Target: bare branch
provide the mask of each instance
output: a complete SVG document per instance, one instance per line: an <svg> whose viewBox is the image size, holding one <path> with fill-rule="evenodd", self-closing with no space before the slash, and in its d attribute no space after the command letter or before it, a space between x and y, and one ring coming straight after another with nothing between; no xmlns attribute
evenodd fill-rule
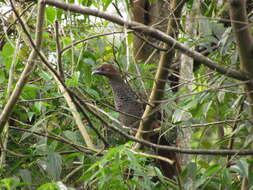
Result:
<svg viewBox="0 0 253 190"><path fill-rule="evenodd" d="M74 4L66 4L66 3L55 0L43 0L43 2L49 5L69 11L71 11L77 13L99 17L110 21L119 25L124 26L135 31L144 33L145 34L155 38L169 44L182 52L182 53L187 55L191 57L201 63L205 65L211 69L216 71L229 77L231 77L240 80L248 80L247 74L244 73L240 71L233 70L226 68L222 67L212 60L204 56L197 52L192 50L188 47L177 41L173 38L161 31L145 25L135 22L126 21L123 19L112 15L105 12L100 11L90 8L86 7L82 7Z"/></svg>
<svg viewBox="0 0 253 190"><path fill-rule="evenodd" d="M68 141L65 139L64 138L53 135L50 135L33 131L19 127L11 126L9 128L14 130L21 131L28 133L31 133L38 136L41 136L53 139L57 141L61 142L70 146L79 151L83 152L85 150L86 153L88 150L92 152L92 150L88 149L87 148L80 145L78 145Z"/></svg>
<svg viewBox="0 0 253 190"><path fill-rule="evenodd" d="M23 71L13 91L0 116L0 132L1 132L9 117L14 107L17 102L23 88L26 83L29 76L29 75L33 69L35 61L35 59L37 56L37 51L33 50L30 55ZM39 3L39 8L37 16L37 22L36 29L35 44L36 48L40 49L40 47L42 39L42 30L43 26L44 18L45 5ZM19 20L21 20L17 13L11 0L10 1L13 11L15 10L15 13Z"/></svg>
<svg viewBox="0 0 253 190"><path fill-rule="evenodd" d="M135 142L137 142L143 145L153 148L164 150L166 150L170 152L174 152L184 154L194 154L199 155L197 154L204 155L220 155L224 156L229 155L253 155L253 150L234 150L236 149L229 150L225 149L217 150L197 149L196 150L192 149L186 149L172 146L160 145L155 144L150 142L146 140L136 138L126 133L120 128L118 128L112 125L105 122L100 116L93 112L91 113L96 116L101 122L111 129L115 131L124 137Z"/></svg>
<svg viewBox="0 0 253 190"><path fill-rule="evenodd" d="M63 95L72 111L71 112L73 116L74 117L80 132L82 135L88 147L95 149L95 147L92 142L90 137L84 125L83 125L81 117L77 110L76 105L69 93L70 93L64 82L63 82L61 78L58 74L52 67L50 63L49 63L44 55L37 47L26 28L25 25L22 20L19 16L12 2L11 1L13 11L17 17L22 28L32 47L34 52L38 55L47 68L51 73L54 77L59 86L60 89L63 94ZM43 16L39 17L41 18L38 22L42 22L42 25L40 25L40 32L42 35L43 22L41 19L44 19L44 7L42 12L38 12ZM5 124L7 120L5 121L1 121L1 116L0 119L0 127ZM40 5L46 5L40 2L39 1Z"/></svg>

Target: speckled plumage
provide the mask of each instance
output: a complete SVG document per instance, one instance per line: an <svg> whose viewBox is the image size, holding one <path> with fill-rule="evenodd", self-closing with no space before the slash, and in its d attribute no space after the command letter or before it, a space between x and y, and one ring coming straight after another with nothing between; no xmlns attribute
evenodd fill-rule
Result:
<svg viewBox="0 0 253 190"><path fill-rule="evenodd" d="M131 88L122 80L110 80L110 82L114 95L114 99L116 108L121 112L120 115L120 119L123 125L130 127L138 127L139 123L139 122L144 111L143 107L143 103L139 102L138 98Z"/></svg>
<svg viewBox="0 0 253 190"><path fill-rule="evenodd" d="M120 120L124 126L137 128L139 125L139 123L145 108L145 104L139 101L138 102L138 97L136 93L132 89L123 79L122 74L116 67L110 64L103 64L94 70L92 74L99 74L104 76L108 78L113 91L115 104L116 108L120 113ZM158 160L159 165L163 173L166 177L171 178L174 176L176 171L175 165L169 165L166 161ZM161 145L169 145L169 144L164 135L160 137L157 133L149 137L150 141L154 143L158 143ZM178 160L175 153L159 149L161 150L156 150L158 155L174 160ZM179 166L176 166L178 169L179 171Z"/></svg>
<svg viewBox="0 0 253 190"><path fill-rule="evenodd" d="M128 84L123 80L122 75L115 66L113 66L109 64L103 64L94 71L93 72L94 74L98 74L106 76L109 80L114 96L114 100L116 109L120 112L120 119L123 125L127 126L128 127L133 127L137 128L139 124L139 122L144 111L144 104L139 101L138 102L138 97L136 94Z"/></svg>

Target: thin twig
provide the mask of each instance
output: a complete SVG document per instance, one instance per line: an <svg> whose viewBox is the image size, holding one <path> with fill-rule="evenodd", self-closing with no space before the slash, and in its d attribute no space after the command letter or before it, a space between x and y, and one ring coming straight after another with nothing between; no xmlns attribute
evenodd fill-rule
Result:
<svg viewBox="0 0 253 190"><path fill-rule="evenodd" d="M56 44L56 48L57 54L56 52L57 58L57 65L58 73L62 80L63 81L65 81L64 72L62 64L61 54L62 54L60 42L59 29L59 24L57 20L55 22L55 36Z"/></svg>
<svg viewBox="0 0 253 190"><path fill-rule="evenodd" d="M28 77L32 70L35 62L34 61L37 55L37 53L34 49L29 56L28 60L22 73L11 95L3 109L0 116L0 132L1 132L7 121L9 117L12 112L14 107L17 102L22 90L28 79ZM37 20L35 38L35 45L33 42L33 46L37 49L40 49L40 47L42 39L42 31L44 18L43 10L44 12L45 5L41 5L40 7L39 5L39 10L37 16ZM10 0L11 5L12 9L20 22L22 22L22 26L26 31L27 36L31 37L26 29L26 28L22 20L19 16L17 11L16 10L12 1L13 0Z"/></svg>
<svg viewBox="0 0 253 190"><path fill-rule="evenodd" d="M186 149L172 146L158 145L142 139L136 138L124 132L122 129L108 123L99 115L89 108L85 102L80 100L81 99L77 96L76 98L82 103L86 110L96 117L100 122L109 128L118 133L127 139L132 141L137 142L148 147L164 150L166 150L170 152L173 152L185 154L191 154L210 155L224 155L222 156L231 155L253 155L253 150L231 150L225 149L217 150L199 149L193 150L195 149Z"/></svg>
<svg viewBox="0 0 253 190"><path fill-rule="evenodd" d="M144 156L150 158L152 158L164 161L171 165L175 164L174 163L174 161L165 157L157 155L155 155L147 153L141 152L137 152L132 149L129 149L129 151L135 154Z"/></svg>
<svg viewBox="0 0 253 190"><path fill-rule="evenodd" d="M175 39L161 31L148 26L143 25L139 23L127 21L119 17L94 9L86 7L82 7L74 4L69 4L55 0L43 0L43 2L49 5L63 9L69 11L82 14L95 16L110 21L119 25L124 26L128 28L138 32L142 32L145 34L155 38L169 44L179 50L184 54L191 57L197 61L203 64L211 69L216 71L224 75L240 80L248 80L249 78L247 74L241 71L238 71L226 68L218 64L212 60L204 56L200 53L191 49L183 44L175 40Z"/></svg>
<svg viewBox="0 0 253 190"><path fill-rule="evenodd" d="M25 129L20 127L10 126L9 128L14 130L21 131L33 134L39 136L41 136L53 139L62 143L66 144L70 146L76 150L80 151L81 152L88 152L86 151L95 152L91 149L89 149L86 147L72 143L61 137L59 137L55 135L50 135L34 131L28 130L30 129Z"/></svg>
<svg viewBox="0 0 253 190"><path fill-rule="evenodd" d="M79 40L61 49L61 53L62 53L71 48L72 48L72 47L84 42L92 39L101 37L109 35L120 34L125 32L123 31L113 31L115 32L110 32L102 34L99 34L88 37L84 39ZM129 31L127 32L131 32L133 31Z"/></svg>

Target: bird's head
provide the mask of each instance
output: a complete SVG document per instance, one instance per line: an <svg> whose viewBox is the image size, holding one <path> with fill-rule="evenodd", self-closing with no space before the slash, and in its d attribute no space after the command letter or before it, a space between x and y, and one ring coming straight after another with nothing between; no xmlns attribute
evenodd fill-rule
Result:
<svg viewBox="0 0 253 190"><path fill-rule="evenodd" d="M93 75L96 74L102 75L110 79L119 78L121 78L121 73L117 67L111 64L103 64L101 65L94 70L93 71L92 73Z"/></svg>

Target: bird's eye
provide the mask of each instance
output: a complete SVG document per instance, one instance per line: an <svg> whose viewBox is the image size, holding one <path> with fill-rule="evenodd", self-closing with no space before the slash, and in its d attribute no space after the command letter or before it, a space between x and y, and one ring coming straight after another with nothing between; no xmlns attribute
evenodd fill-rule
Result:
<svg viewBox="0 0 253 190"><path fill-rule="evenodd" d="M109 71L109 68L105 67L102 67L101 71L105 71L103 72L108 71Z"/></svg>

